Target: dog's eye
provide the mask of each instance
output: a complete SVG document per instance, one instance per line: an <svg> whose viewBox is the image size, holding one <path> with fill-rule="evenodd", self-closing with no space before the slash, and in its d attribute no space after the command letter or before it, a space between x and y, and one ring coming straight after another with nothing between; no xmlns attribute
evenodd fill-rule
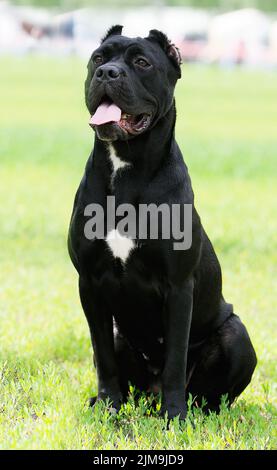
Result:
<svg viewBox="0 0 277 470"><path fill-rule="evenodd" d="M94 64L99 65L101 65L103 63L103 59L101 55L97 55L93 57L93 60Z"/></svg>
<svg viewBox="0 0 277 470"><path fill-rule="evenodd" d="M134 63L140 67L145 68L149 67L150 65L148 61L145 58L141 57L140 57L135 59Z"/></svg>

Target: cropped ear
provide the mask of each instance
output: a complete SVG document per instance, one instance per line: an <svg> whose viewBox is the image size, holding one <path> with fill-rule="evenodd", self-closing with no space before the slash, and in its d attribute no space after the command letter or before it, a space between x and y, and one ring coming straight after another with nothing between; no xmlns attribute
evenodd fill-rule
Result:
<svg viewBox="0 0 277 470"><path fill-rule="evenodd" d="M155 30L150 30L149 34L147 38L148 40L157 42L161 47L164 51L175 67L177 69L178 73L178 78L182 77L181 76L181 67L182 61L180 52L177 46L176 46L172 43L171 42L167 36L167 35L160 31L153 29Z"/></svg>
<svg viewBox="0 0 277 470"><path fill-rule="evenodd" d="M122 33L123 26L121 25L115 25L110 28L109 29L103 38L102 37L101 44L108 38L108 37L116 35L121 35Z"/></svg>

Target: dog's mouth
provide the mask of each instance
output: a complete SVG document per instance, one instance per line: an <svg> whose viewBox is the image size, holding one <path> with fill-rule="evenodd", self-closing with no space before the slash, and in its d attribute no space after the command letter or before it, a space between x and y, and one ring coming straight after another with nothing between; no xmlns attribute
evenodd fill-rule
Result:
<svg viewBox="0 0 277 470"><path fill-rule="evenodd" d="M137 115L129 114L125 112L116 105L113 101L106 97L104 97L94 113L90 118L89 125L93 128L96 126L100 126L108 124L115 124L120 128L126 133L134 135L138 134L144 131L149 127L151 120L151 115L146 113L142 113Z"/></svg>

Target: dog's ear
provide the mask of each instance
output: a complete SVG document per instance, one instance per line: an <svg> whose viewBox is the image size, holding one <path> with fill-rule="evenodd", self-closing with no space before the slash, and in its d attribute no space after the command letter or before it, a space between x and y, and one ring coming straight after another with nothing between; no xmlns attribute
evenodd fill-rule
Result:
<svg viewBox="0 0 277 470"><path fill-rule="evenodd" d="M149 34L147 38L148 40L157 42L161 47L164 51L175 67L177 69L178 73L178 78L182 77L181 76L181 67L182 61L180 52L177 46L175 46L163 32L153 29L155 30L150 30Z"/></svg>
<svg viewBox="0 0 277 470"><path fill-rule="evenodd" d="M121 25L115 25L110 28L109 29L103 38L102 37L101 44L108 38L108 37L116 35L121 35L122 33L123 26Z"/></svg>

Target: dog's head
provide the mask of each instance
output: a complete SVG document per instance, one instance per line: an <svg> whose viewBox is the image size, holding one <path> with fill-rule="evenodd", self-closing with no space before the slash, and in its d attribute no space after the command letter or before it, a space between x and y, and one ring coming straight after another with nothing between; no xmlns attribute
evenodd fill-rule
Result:
<svg viewBox="0 0 277 470"><path fill-rule="evenodd" d="M181 61L179 51L161 31L151 30L147 38L129 38L121 35L122 27L117 25L112 27L104 37L99 48L94 51L88 63L88 73L85 85L86 104L91 116L90 123L100 139L110 141L131 139L154 127L159 120L166 114L172 105L173 101L174 88L177 80L181 75Z"/></svg>

